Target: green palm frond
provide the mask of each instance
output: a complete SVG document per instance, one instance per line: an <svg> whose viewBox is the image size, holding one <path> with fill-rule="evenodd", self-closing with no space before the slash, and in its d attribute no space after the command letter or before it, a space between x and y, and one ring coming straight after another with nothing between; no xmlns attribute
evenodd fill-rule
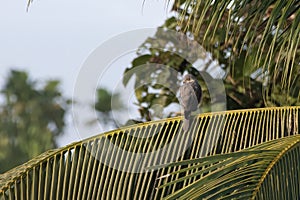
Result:
<svg viewBox="0 0 300 200"><path fill-rule="evenodd" d="M229 57L231 65L231 70L234 76L235 68L240 69L244 67L243 71L250 71L246 68L261 69L265 72L265 81L270 88L274 89L278 86L282 92L295 94L299 101L300 95L291 90L298 87L300 76L300 67L299 63L300 53L299 49L300 45L300 8L300 0L283 1L279 0L273 1L251 0L216 1L214 0L177 0L174 4L173 10L177 12L178 25L183 31L192 33L206 49L213 52L212 47L216 48L225 52L230 52ZM238 61L241 56L245 56L244 64ZM285 100L288 104L289 99Z"/></svg>
<svg viewBox="0 0 300 200"><path fill-rule="evenodd" d="M178 169L159 178L164 179L163 184L157 188L161 190L177 185L188 183L185 187L174 192L164 199L256 199L296 199L300 197L300 190L299 186L300 174L299 160L300 156L300 135L274 140L237 152L226 154L216 155L209 157L178 162L160 166L151 167L148 169L158 169L165 168ZM176 176L181 178L171 179Z"/></svg>
<svg viewBox="0 0 300 200"><path fill-rule="evenodd" d="M280 150L272 149L266 151L255 146L261 144L268 147L270 143L265 142L299 134L300 107L281 107L279 108L271 108L231 111L201 114L194 118L191 131L183 133L181 117L167 119L139 124L115 130L74 143L62 148L49 151L26 163L5 173L0 175L0 199L36 199L40 198L61 199L159 199L165 197L193 184L197 184L198 176L183 180L180 170L185 170L197 165L193 163L187 163L173 167L162 168L155 170L148 170L149 167L185 160L206 159L205 166L210 162L220 165L209 165L209 170L203 173L202 177L206 177L212 172L217 173L215 168L225 163L237 167L247 167L242 161L240 165L235 160L245 161L250 166L257 166L264 161L261 156L257 159L247 151L239 151L250 147L258 155L270 155L269 157ZM168 174L172 174L167 180L182 181L163 188L155 189L164 184L166 179L160 177ZM268 175L257 191L257 195L267 189L264 181L268 179ZM225 156L231 152L236 152L231 160ZM196 171L200 171L200 167L186 172L191 175ZM293 153L284 155L300 156L292 150ZM284 142L279 141L278 145L283 148ZM285 167L285 162L277 166ZM281 157L285 159L292 159L292 157ZM292 168L291 171L295 171L299 168ZM294 141L299 140L295 136ZM220 157L210 157L216 155Z"/></svg>

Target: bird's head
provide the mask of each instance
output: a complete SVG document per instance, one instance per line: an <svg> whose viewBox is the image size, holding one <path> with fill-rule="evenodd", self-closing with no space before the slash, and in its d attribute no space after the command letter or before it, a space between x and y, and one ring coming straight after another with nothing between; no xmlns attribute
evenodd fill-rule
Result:
<svg viewBox="0 0 300 200"><path fill-rule="evenodd" d="M188 74L186 75L185 75L183 79L183 83L191 83L195 81L195 77L193 75L189 74Z"/></svg>

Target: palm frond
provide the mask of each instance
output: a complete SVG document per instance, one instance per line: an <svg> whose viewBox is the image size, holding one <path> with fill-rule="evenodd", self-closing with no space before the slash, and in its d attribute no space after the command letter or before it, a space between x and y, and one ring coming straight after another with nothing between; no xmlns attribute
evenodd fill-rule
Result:
<svg viewBox="0 0 300 200"><path fill-rule="evenodd" d="M219 1L209 0L189 0L179 1L175 1L175 9L179 15L177 19L180 27L186 32L192 32L200 43L209 51L213 51L212 46L218 46L217 49L225 49L230 52L231 62L231 70L234 76L235 63L242 54L246 54L245 63L251 62L251 65L243 66L237 66L240 70L240 67L257 69L262 68L268 75L265 81L270 88L280 87L286 94L290 93L292 88L296 87L293 83L299 76L300 67L299 62L300 53L299 49L300 21L300 11L299 13L300 4L299 0L284 1L278 0L274 1L248 0ZM285 103L290 103L288 98ZM266 94L269 94L267 89Z"/></svg>
<svg viewBox="0 0 300 200"><path fill-rule="evenodd" d="M268 149L269 144L264 142L299 134L300 107L281 107L279 108L271 108L231 111L201 114L194 118L191 131L183 133L181 117L167 119L139 124L115 130L86 139L69 145L65 147L49 151L28 162L5 173L0 175L0 199L14 198L18 199L22 198L31 199L45 198L64 199L159 199L174 193L192 184L197 184L198 176L193 176L195 172L199 172L201 168L208 166L202 177L218 170L224 163L231 166L242 167L253 166L251 169L264 170L259 168L259 164L265 162L262 156L257 158L246 151L240 152L240 150L252 147L252 151L255 155L268 155L269 159L279 149ZM151 170L147 169L152 166L168 164L177 161L182 161L181 165ZM179 181L167 187L155 189L164 184L166 180ZM265 182L261 180L261 185L256 195L260 195L261 189L267 190ZM203 163L189 163L184 160L195 161L202 158ZM236 152L231 159L226 157L229 152ZM185 175L188 179L183 179L180 170L186 170ZM290 151L294 153L284 155L300 156L294 151ZM276 142L281 148L286 142ZM239 164L236 160L245 161L247 165L243 163ZM261 144L261 148L254 148L256 144ZM167 178L158 178L170 174ZM280 164L281 169L286 165ZM229 173L243 173L238 171ZM208 165L212 162L216 165ZM293 168L294 172L299 168ZM287 158L293 160L291 156Z"/></svg>
<svg viewBox="0 0 300 200"><path fill-rule="evenodd" d="M173 163L160 166L151 167L148 169L171 168L180 168L161 178L165 181L158 189L162 190L171 187L176 184L182 184L188 180L189 184L169 195L164 199L248 199L252 198L265 199L298 199L295 197L300 197L300 190L298 184L300 177L299 171L300 141L300 135L274 140L249 148L233 153L212 156L204 158L188 160ZM168 177L179 175L181 178L173 180Z"/></svg>

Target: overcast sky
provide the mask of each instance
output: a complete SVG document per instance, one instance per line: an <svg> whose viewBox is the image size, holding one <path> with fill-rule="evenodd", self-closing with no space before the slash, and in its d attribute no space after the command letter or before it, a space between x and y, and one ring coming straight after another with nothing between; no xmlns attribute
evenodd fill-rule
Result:
<svg viewBox="0 0 300 200"><path fill-rule="evenodd" d="M0 0L1 4L0 11L0 86L2 86L9 69L25 69L35 79L41 80L53 78L61 80L63 93L70 97L72 96L77 76L83 64L90 54L98 47L106 41L125 32L145 28L155 28L161 25L168 16L166 5L164 0L146 1L143 8L143 0L130 0L126 1L122 0L105 1L99 0L35 0L30 7L28 12L26 12L26 1L14 0ZM73 133L75 132L72 122L73 119L70 116L67 120L69 125L66 131L66 135L58 141L61 146L83 138ZM117 63L124 67L130 64L129 58L125 59L120 59ZM111 83L102 83L108 85Z"/></svg>

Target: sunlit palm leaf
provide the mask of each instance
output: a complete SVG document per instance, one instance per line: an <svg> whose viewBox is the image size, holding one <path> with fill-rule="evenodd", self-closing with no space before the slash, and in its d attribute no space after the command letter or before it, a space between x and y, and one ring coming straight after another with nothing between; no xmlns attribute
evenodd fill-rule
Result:
<svg viewBox="0 0 300 200"><path fill-rule="evenodd" d="M185 180L181 179L183 175L176 173L180 169L184 170L194 166L194 163L187 163L183 166L177 166L148 171L149 166L162 165L176 161L199 159L206 159L205 166L212 162L221 164L225 162L234 167L237 162L227 162L224 153L228 153L251 147L256 151L267 154L274 153L272 149L269 153L254 147L254 146L266 142L276 139L299 134L300 107L283 107L279 108L256 109L203 114L195 117L191 130L187 133L182 132L181 117L168 119L140 124L115 130L78 142L69 145L65 147L47 152L23 165L11 170L4 174L0 175L0 199L33 199L42 198L65 199L160 199L192 184L196 184L199 177L193 177L193 173L198 172L200 168L192 168L184 175L192 175ZM172 181L179 180L179 182L160 189L155 189L164 184L166 179L160 177L168 174L173 174L167 178ZM238 155L236 159L247 160L250 155L246 152L240 159ZM204 158L208 155L223 154L213 160L212 157ZM213 166L205 173L210 173L216 171ZM254 166L256 162L249 160L248 164ZM239 166L243 167L243 161ZM261 188L265 188L263 182ZM290 155L299 156L294 153ZM281 168L285 167L282 163Z"/></svg>
<svg viewBox="0 0 300 200"><path fill-rule="evenodd" d="M300 195L299 183L300 179L300 163L299 159L300 155L300 136L287 137L267 142L254 147L242 150L238 152L213 156L204 158L182 161L160 166L150 167L149 170L153 169L166 168L179 169L163 176L164 182L158 189L162 189L171 187L176 184L182 184L186 181L191 182L185 187L178 190L166 197L166 199L235 199L248 199L252 198L265 199L298 199ZM182 178L172 180L169 177L178 175ZM188 165L191 167L186 167Z"/></svg>

